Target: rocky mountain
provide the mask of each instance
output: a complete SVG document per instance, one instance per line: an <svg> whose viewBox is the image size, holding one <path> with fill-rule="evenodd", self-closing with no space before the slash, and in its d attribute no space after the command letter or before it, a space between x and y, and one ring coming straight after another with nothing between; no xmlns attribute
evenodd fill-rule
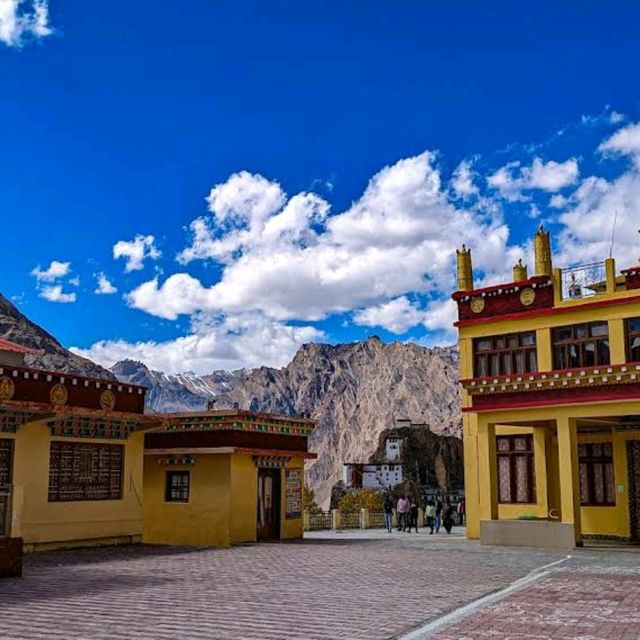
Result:
<svg viewBox="0 0 640 640"><path fill-rule="evenodd" d="M45 369L62 371L76 374L109 379L115 379L114 374L89 360L76 355L64 348L57 339L29 319L17 309L15 305L0 294L0 337L22 345L42 350L42 355L34 356L27 356L27 365Z"/></svg>
<svg viewBox="0 0 640 640"><path fill-rule="evenodd" d="M199 376L191 372L175 375L169 375L162 372L151 370L141 362L130 360L126 360L116 363L111 369L112 373L120 380L148 387L147 402L148 406L157 412L174 412L204 409L208 399L226 394L233 390L235 386L248 376L247 372L243 370L229 372L225 371L216 371L211 374Z"/></svg>
<svg viewBox="0 0 640 640"><path fill-rule="evenodd" d="M280 369L263 367L255 370L228 373L218 372L200 378L194 375L170 376L151 371L141 364L130 361L118 363L112 370L123 381L144 384L150 387L150 407L157 410L180 410L202 408L209 396L214 395L220 408L232 407L236 402L242 408L293 415L308 414L318 422L310 443L311 450L318 454L318 459L308 466L308 480L315 490L318 502L327 506L332 485L340 478L344 461L366 461L375 453L381 432L393 425L395 418L404 417L428 425L431 433L459 437L461 420L457 383L458 358L456 348L450 347L428 349L414 344L392 343L387 345L375 336L365 341L342 345L310 344L302 346L289 365Z"/></svg>

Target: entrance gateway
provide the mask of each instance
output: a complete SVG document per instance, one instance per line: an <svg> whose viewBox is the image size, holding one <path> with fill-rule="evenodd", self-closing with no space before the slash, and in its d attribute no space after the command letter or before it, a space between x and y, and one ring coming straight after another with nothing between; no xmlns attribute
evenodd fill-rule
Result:
<svg viewBox="0 0 640 640"><path fill-rule="evenodd" d="M629 493L629 504L630 526L631 539L633 542L640 543L640 440L632 440L627 442L627 450Z"/></svg>

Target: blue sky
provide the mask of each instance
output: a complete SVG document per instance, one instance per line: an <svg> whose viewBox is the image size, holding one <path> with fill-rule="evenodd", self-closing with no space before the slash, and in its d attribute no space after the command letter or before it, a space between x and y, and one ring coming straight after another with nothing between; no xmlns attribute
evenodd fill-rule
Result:
<svg viewBox="0 0 640 640"><path fill-rule="evenodd" d="M551 227L560 265L601 258L609 252L613 211L619 212L614 252L624 267L640 253L640 109L636 68L640 53L640 5L629 2L444 3L404 2L134 2L89 3L58 0L5 0L0 3L0 153L0 212L4 250L0 255L0 291L66 344L106 364L128 355L169 371L285 364L300 343L311 340L350 341L375 333L387 340L415 340L428 345L452 340L453 251L464 240L473 248L478 283L505 281L518 257L529 258L529 238L541 221Z"/></svg>

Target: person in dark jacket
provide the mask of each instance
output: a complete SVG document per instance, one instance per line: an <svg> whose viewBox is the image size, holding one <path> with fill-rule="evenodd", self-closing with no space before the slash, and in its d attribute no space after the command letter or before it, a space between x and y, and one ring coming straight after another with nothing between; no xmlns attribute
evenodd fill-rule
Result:
<svg viewBox="0 0 640 640"><path fill-rule="evenodd" d="M415 526L416 533L418 533L418 522L419 508L416 500L412 498L411 502L409 514L409 526L408 530L410 533Z"/></svg>
<svg viewBox="0 0 640 640"><path fill-rule="evenodd" d="M445 529L448 534L452 532L451 531L453 526L453 508L450 502L450 498L447 498L443 509L442 522Z"/></svg>
<svg viewBox="0 0 640 640"><path fill-rule="evenodd" d="M386 495L383 507L384 515L385 527L390 534L392 532L393 512L393 503L389 495Z"/></svg>
<svg viewBox="0 0 640 640"><path fill-rule="evenodd" d="M436 500L435 518L434 523L435 532L438 533L442 524L443 504L441 498L438 496Z"/></svg>

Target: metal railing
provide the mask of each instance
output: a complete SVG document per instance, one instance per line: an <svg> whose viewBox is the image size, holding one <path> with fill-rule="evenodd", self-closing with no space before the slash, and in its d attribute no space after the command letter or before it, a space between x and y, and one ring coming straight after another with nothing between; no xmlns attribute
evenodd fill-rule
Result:
<svg viewBox="0 0 640 640"><path fill-rule="evenodd" d="M606 292L606 271L605 262L598 262L561 270L562 281L562 299L578 299L595 296Z"/></svg>
<svg viewBox="0 0 640 640"><path fill-rule="evenodd" d="M332 528L332 511L322 511L318 512L309 512L308 530L312 531L323 530L328 530Z"/></svg>
<svg viewBox="0 0 640 640"><path fill-rule="evenodd" d="M10 535L11 509L11 486L3 485L0 488L0 537L5 537Z"/></svg>
<svg viewBox="0 0 640 640"><path fill-rule="evenodd" d="M353 529L362 528L361 511L355 512L341 512L340 520L342 529Z"/></svg>
<svg viewBox="0 0 640 640"><path fill-rule="evenodd" d="M380 529L385 527L384 512L369 512L369 528L375 529L380 528Z"/></svg>

